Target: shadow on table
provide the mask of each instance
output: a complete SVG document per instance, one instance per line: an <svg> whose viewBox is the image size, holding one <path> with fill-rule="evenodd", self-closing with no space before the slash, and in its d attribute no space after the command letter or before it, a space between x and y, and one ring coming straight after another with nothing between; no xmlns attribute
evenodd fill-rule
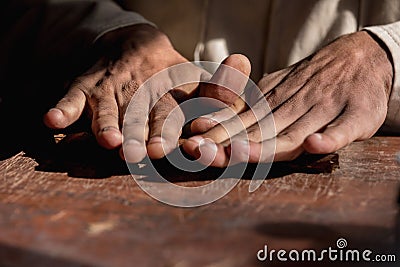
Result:
<svg viewBox="0 0 400 267"><path fill-rule="evenodd" d="M26 156L34 158L38 164L35 169L39 171L48 172L60 172L67 173L70 177L83 178L107 178L116 175L124 175L129 174L129 172L124 161L121 160L118 154L118 150L108 150L103 148L98 145L95 139L92 135L85 132L68 135L62 140L55 142L49 146L48 146L46 150L29 150L26 154Z"/></svg>
<svg viewBox="0 0 400 267"><path fill-rule="evenodd" d="M201 170L196 172L186 171L183 168L175 166L166 158L155 160L144 159L140 164L130 164L129 169L125 162L120 159L118 150L108 150L104 149L98 145L94 137L86 132L68 135L58 142L43 144L39 147L37 144L30 149L27 149L25 156L35 159L38 164L35 170L47 172L63 172L72 177L87 178L107 178L116 175L129 175L131 170L132 174L148 176L143 179L150 181L158 174L172 182L212 180L218 178L233 178L252 179L255 173L259 173L260 179L264 179L265 173L269 173L267 179L282 177L294 173L330 173L339 167L339 163L338 154L320 155L304 155L293 161L289 162L280 162L272 164L241 164L228 168L217 168L209 167L204 169L200 165L193 162L189 155L185 154L182 149L177 149L170 154L170 159L181 162L185 161L190 163L188 169L192 167L203 169Z"/></svg>
<svg viewBox="0 0 400 267"><path fill-rule="evenodd" d="M39 251L35 251L29 248L23 248L1 243L0 244L0 258L2 267L28 266L34 266L49 267L53 266L62 267L94 267L96 266L88 263L73 259L68 259L67 257L58 255L50 255L47 253L43 253Z"/></svg>

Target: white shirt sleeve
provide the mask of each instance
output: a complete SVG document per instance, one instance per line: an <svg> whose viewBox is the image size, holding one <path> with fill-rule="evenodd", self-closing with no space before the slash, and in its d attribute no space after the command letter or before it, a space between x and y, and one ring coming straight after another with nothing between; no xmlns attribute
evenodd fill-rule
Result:
<svg viewBox="0 0 400 267"><path fill-rule="evenodd" d="M394 71L393 83L388 105L388 111L386 119L384 125L383 130L386 131L400 133L400 21L395 23L379 26L367 27L363 29L373 34L383 41L387 47L391 54L393 67Z"/></svg>

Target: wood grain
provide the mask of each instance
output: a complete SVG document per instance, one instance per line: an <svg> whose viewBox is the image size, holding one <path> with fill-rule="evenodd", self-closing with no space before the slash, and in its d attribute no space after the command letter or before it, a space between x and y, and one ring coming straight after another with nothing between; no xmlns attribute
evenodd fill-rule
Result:
<svg viewBox="0 0 400 267"><path fill-rule="evenodd" d="M400 168L396 161L396 154L400 147L400 137L375 137L367 141L354 143L338 152L339 168L330 173L278 164L272 170L269 177L255 193L248 193L249 180L243 179L228 195L212 204L197 208L176 208L157 202L142 191L113 152L103 151L88 141L83 145L50 148L44 153L21 152L0 162L0 266L7 266L197 266L267 266L257 261L256 254L266 243L270 248L279 249L326 248L330 246L334 247L337 239L343 236L352 248L368 248L384 252L398 253L400 225L398 199L400 178ZM201 185L210 181L219 171L209 170L198 175L184 174L184 178L176 181L185 186ZM173 177L172 167L162 162L158 165ZM315 266L310 263L302 263L306 266Z"/></svg>

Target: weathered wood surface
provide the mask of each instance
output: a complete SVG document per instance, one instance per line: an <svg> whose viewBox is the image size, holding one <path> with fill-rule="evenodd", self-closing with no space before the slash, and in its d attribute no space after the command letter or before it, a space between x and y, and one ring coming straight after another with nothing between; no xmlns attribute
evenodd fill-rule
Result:
<svg viewBox="0 0 400 267"><path fill-rule="evenodd" d="M272 170L271 178L266 180L255 193L248 193L249 180L243 180L225 197L212 204L198 208L176 208L157 202L142 191L120 163L108 155L100 156L102 163L88 157L99 156L100 152L77 146L69 152L76 153L68 159L65 153L57 158L54 153L47 156L21 153L0 162L0 266L187 266L268 266L256 259L256 252L267 244L270 249L290 249L335 247L336 240L341 237L346 239L350 248L371 248L375 250L394 253L399 251L399 206L397 202L400 180L400 167L396 162L396 154L400 149L400 137L376 137L368 141L355 143L338 152L340 168L331 173L306 173L296 170ZM209 178L206 171L201 178L186 174L182 185L194 185L206 183ZM303 266L312 266L310 262Z"/></svg>

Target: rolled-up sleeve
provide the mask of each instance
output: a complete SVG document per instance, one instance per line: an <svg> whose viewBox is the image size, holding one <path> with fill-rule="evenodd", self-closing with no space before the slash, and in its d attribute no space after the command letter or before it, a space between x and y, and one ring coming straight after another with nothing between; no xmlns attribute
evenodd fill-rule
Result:
<svg viewBox="0 0 400 267"><path fill-rule="evenodd" d="M42 37L45 41L47 36L57 35L57 33L63 33L68 36L71 35L84 37L88 43L92 43L106 33L119 28L144 23L153 24L139 14L131 11L124 10L114 2L109 0L82 0L66 1L54 0L46 3L44 12L45 18L41 29Z"/></svg>
<svg viewBox="0 0 400 267"><path fill-rule="evenodd" d="M0 31L0 71L3 75L14 62L21 60L26 62L30 60L45 60L49 58L68 56L72 54L85 53L101 36L110 31L123 27L139 24L148 24L156 26L137 13L123 9L116 3L110 0L23 0L19 1L5 0L0 5L0 20L2 27Z"/></svg>
<svg viewBox="0 0 400 267"><path fill-rule="evenodd" d="M388 111L386 119L384 125L383 130L386 131L400 133L400 22L396 22L390 24L379 26L366 27L364 29L373 34L383 41L391 54L394 72L393 83L388 105Z"/></svg>

